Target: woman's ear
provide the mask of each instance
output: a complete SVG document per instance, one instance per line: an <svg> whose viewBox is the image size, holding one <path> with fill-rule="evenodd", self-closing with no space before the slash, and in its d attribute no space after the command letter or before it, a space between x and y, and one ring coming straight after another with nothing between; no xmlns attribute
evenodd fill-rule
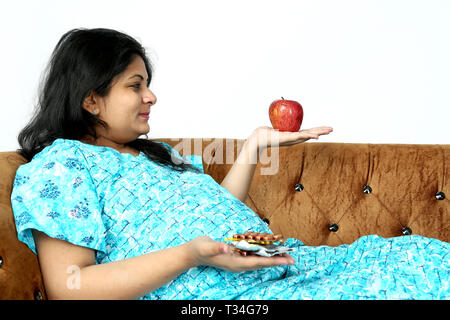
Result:
<svg viewBox="0 0 450 320"><path fill-rule="evenodd" d="M83 108L87 111L95 115L97 115L99 112L99 107L97 103L97 99L96 95L92 92L84 99L83 106Z"/></svg>

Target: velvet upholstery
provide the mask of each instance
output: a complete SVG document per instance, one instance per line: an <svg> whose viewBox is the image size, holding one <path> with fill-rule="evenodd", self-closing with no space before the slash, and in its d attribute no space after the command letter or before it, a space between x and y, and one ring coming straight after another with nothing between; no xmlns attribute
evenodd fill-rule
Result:
<svg viewBox="0 0 450 320"><path fill-rule="evenodd" d="M22 164L26 162L25 159L15 152L0 152L0 261L0 299L45 299L46 297L37 257L24 243L18 241L10 199L12 186L17 168Z"/></svg>
<svg viewBox="0 0 450 320"><path fill-rule="evenodd" d="M286 237L296 237L308 245L326 245L335 246L352 242L364 235L375 234L385 237L394 237L410 233L450 241L450 145L361 144L308 142L301 144L267 150L267 156L259 161L245 203L266 221L275 233L281 233ZM24 244L18 241L10 201L11 190L15 172L24 159L15 152L0 152L0 299L27 299L46 298L45 292L37 258ZM242 147L244 140L234 139L157 139L171 145L183 155L194 154L202 156L205 173L209 174L219 183L223 180Z"/></svg>
<svg viewBox="0 0 450 320"><path fill-rule="evenodd" d="M271 165L258 162L253 180L245 203L262 217L268 219L272 230L287 237L296 237L308 245L327 245L334 246L351 243L363 235L376 234L385 237L402 236L404 228L408 228L415 234L450 241L450 145L365 144L307 142L278 148L278 173L271 175L261 174L263 168L267 168ZM234 147L234 157L238 154L244 141L239 140L215 139L214 141L202 141L203 156L205 171L220 183L233 164L225 163L226 155ZM179 141L168 139L164 141L176 148L181 145ZM436 192L443 192L446 197L440 201L436 197ZM338 228L337 232L330 232L329 226L337 223ZM294 186L300 182L305 188L301 191L296 191ZM371 187L372 193L364 193L363 189L366 185ZM194 143L198 143L194 138L191 142L191 151L195 151ZM210 144L217 146L209 149Z"/></svg>

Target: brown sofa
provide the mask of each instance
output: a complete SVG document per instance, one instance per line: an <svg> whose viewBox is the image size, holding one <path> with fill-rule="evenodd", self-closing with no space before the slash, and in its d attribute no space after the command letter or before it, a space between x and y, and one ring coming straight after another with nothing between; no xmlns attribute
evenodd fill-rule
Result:
<svg viewBox="0 0 450 320"><path fill-rule="evenodd" d="M327 245L334 246L351 243L363 235L376 234L385 237L395 237L407 234L417 234L450 242L450 145L361 144L308 142L293 146L268 149L267 157L260 159L245 203L263 218L276 233L281 233L286 237L296 237L308 245ZM10 201L11 189L17 167L25 162L16 152L0 152L0 299L47 299L37 258L26 245L18 241ZM232 139L197 139L156 139L174 146L182 155L195 154L202 155L204 171L220 183L232 165L229 157L235 160L244 140ZM278 169L276 173L266 174L274 168ZM184 142L182 150L180 142ZM274 166L275 158L278 164Z"/></svg>

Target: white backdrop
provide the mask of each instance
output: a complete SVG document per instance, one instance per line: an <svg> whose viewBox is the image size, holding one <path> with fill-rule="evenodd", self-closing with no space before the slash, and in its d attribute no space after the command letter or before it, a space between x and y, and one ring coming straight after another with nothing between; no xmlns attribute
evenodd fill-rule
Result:
<svg viewBox="0 0 450 320"><path fill-rule="evenodd" d="M0 55L0 152L18 149L17 134L30 118L36 99L40 77L56 43L67 30L79 27L101 27L117 29L135 37L146 47L155 66L155 72L151 88L159 99L152 109L149 138L203 137L246 138L258 126L269 125L268 108L272 101L281 97L297 100L302 104L305 112L302 128L325 125L334 127L334 132L318 142L442 144L450 144L450 1L446 0L342 0L252 1L236 0L218 1L204 0L174 1L130 0L16 1L2 2L0 25L1 50Z"/></svg>

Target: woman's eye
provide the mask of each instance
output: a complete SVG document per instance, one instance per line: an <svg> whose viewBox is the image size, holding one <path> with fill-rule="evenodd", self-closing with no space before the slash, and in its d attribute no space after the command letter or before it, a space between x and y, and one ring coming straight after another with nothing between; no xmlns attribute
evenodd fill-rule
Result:
<svg viewBox="0 0 450 320"><path fill-rule="evenodd" d="M140 88L140 83L137 83L133 85L131 86L138 89Z"/></svg>

